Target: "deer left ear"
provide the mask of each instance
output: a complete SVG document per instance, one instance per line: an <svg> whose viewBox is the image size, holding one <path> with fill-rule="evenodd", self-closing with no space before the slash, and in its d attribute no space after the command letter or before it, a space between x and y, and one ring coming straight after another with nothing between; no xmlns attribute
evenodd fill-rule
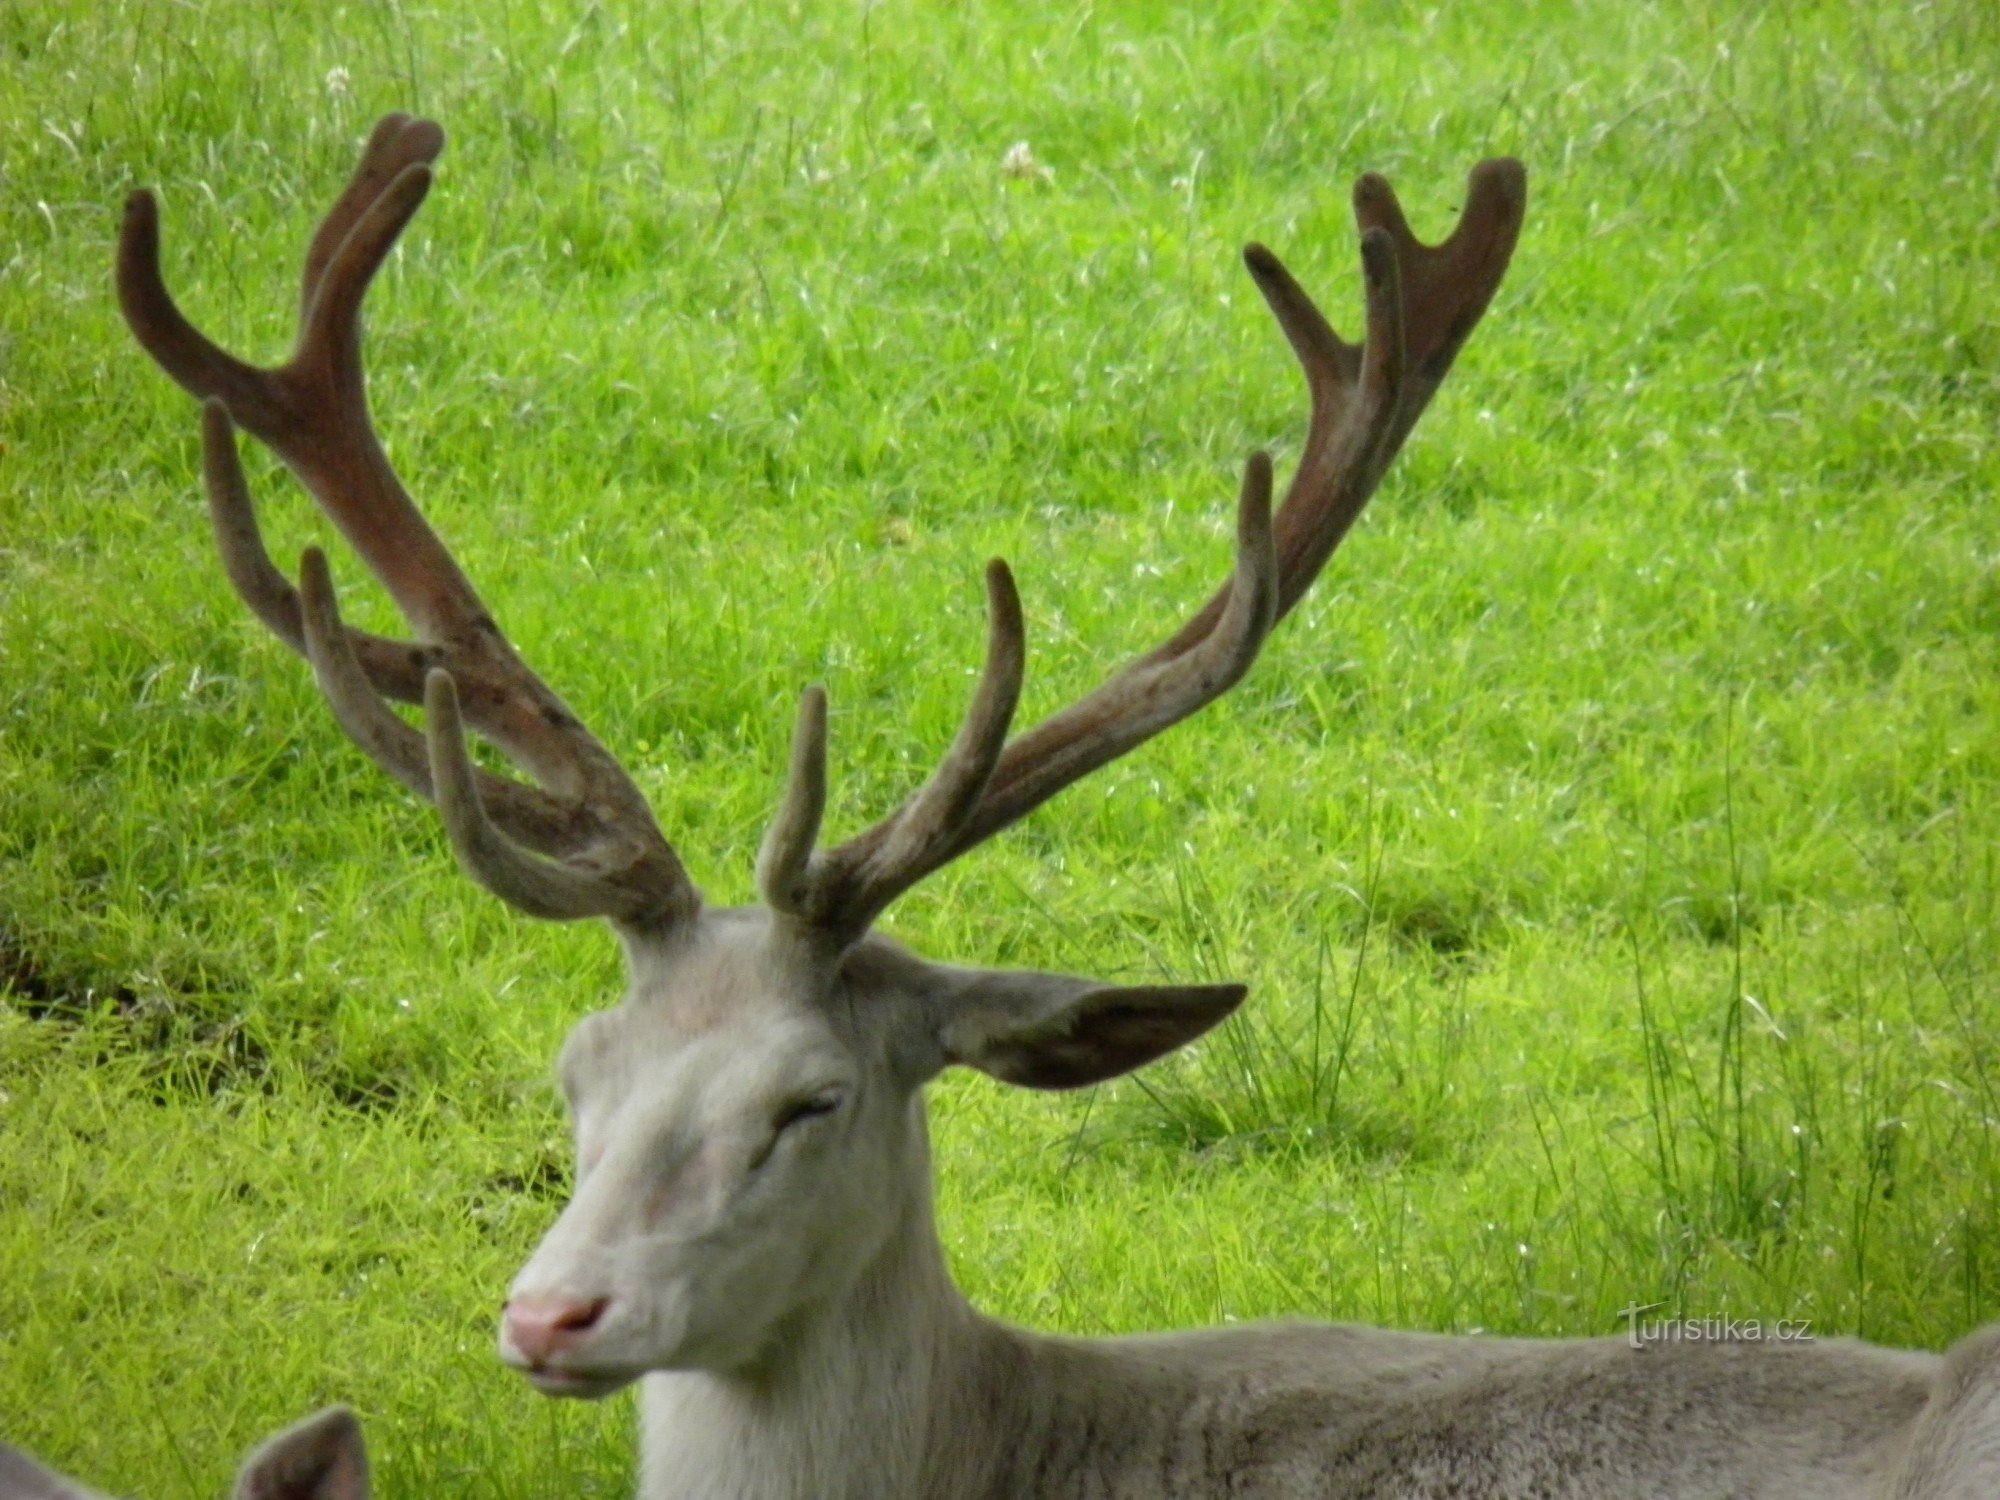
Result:
<svg viewBox="0 0 2000 1500"><path fill-rule="evenodd" d="M1189 986L1108 986L1087 980L1038 972L952 970L938 1035L945 1063L971 1066L1005 1082L1038 1089L1068 1089L1096 1083L1136 1069L1198 1038L1234 1012L1248 991L1240 984Z"/></svg>
<svg viewBox="0 0 2000 1500"><path fill-rule="evenodd" d="M353 1411L339 1407L325 1410L273 1436L244 1463L234 1490L235 1500L368 1500L370 1492L369 1465L360 1424Z"/></svg>

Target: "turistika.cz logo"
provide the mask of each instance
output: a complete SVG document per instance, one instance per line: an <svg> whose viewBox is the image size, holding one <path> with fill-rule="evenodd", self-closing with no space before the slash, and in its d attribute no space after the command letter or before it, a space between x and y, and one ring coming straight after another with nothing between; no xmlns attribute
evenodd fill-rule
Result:
<svg viewBox="0 0 2000 1500"><path fill-rule="evenodd" d="M1618 1315L1625 1322L1631 1347L1638 1350L1657 1343L1682 1342L1811 1342L1815 1337L1812 1320L1744 1318L1722 1315L1693 1318L1675 1317L1648 1319L1644 1315L1666 1304L1627 1305Z"/></svg>

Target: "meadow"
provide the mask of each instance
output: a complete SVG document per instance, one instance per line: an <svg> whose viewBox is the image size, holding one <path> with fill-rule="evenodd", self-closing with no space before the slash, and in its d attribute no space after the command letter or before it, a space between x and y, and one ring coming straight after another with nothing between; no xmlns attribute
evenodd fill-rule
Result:
<svg viewBox="0 0 2000 1500"><path fill-rule="evenodd" d="M979 658L984 559L1014 562L1029 618L1028 723L1164 636L1225 571L1236 471L1262 445L1288 470L1307 412L1295 366L1236 258L1246 239L1275 247L1345 331L1361 305L1348 185L1382 170L1427 238L1445 232L1473 161L1512 153L1530 168L1529 221L1508 282L1369 511L1243 687L899 902L887 927L935 958L1252 985L1245 1013L1184 1057L1081 1095L1034 1095L954 1074L932 1089L943 1232L965 1290L999 1316L1086 1333L1292 1315L1545 1335L1617 1332L1623 1313L1809 1319L1817 1333L1940 1348L2000 1306L2000 11L1987 0L1204 4L632 3L0 0L0 1433L111 1490L172 1500L220 1494L237 1452L271 1426L335 1399L364 1413L386 1496L620 1496L630 1483L630 1398L587 1407L536 1397L491 1351L503 1287L564 1197L570 1154L548 1063L569 1024L617 995L621 963L607 931L529 924L460 877L431 815L347 746L300 665L230 595L202 518L196 410L131 343L108 290L119 204L134 185L159 188L169 285L225 345L273 359L291 337L298 256L378 113L432 113L452 134L436 191L370 298L372 401L393 458L518 645L633 770L712 901L745 901L801 685L832 693L837 837L899 801L949 738ZM268 536L281 561L328 531L284 474L250 455ZM383 595L335 551L348 617L387 629Z"/></svg>

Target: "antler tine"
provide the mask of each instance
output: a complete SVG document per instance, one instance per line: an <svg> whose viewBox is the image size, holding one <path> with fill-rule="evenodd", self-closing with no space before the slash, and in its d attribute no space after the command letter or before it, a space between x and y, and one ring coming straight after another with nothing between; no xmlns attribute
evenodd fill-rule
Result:
<svg viewBox="0 0 2000 1500"><path fill-rule="evenodd" d="M1238 513L1236 570L1219 595L1220 607L1212 627L1183 649L1142 658L1079 702L1020 736L1007 747L987 795L957 842L951 857L972 844L971 830L993 817L996 797L1037 805L1064 787L1176 723L1242 680L1278 617L1282 582L1270 505L1272 470L1269 456L1259 450L1246 465Z"/></svg>
<svg viewBox="0 0 2000 1500"><path fill-rule="evenodd" d="M804 914L810 907L809 879L817 840L823 820L827 791L827 696L824 688L813 684L802 694L792 744L790 766L780 811L768 829L758 855L755 873L759 890L769 907L796 915Z"/></svg>
<svg viewBox="0 0 2000 1500"><path fill-rule="evenodd" d="M802 701L785 797L757 861L760 890L769 906L845 936L860 933L894 898L927 873L977 805L1000 758L1019 698L1025 663L1025 633L1019 596L1009 567L996 558L986 570L989 627L985 661L975 693L950 749L925 785L873 831L822 855L814 852L826 796L826 699L823 689L810 687Z"/></svg>
<svg viewBox="0 0 2000 1500"><path fill-rule="evenodd" d="M302 656L309 656L300 595L268 555L235 444L234 429L222 400L210 397L203 405L203 470L211 523L226 573L240 598L269 630ZM346 644L374 690L403 702L422 701L422 673L429 653L427 649L346 627Z"/></svg>
<svg viewBox="0 0 2000 1500"><path fill-rule="evenodd" d="M368 287L428 192L444 133L432 122L392 114L378 124L348 185L312 237L302 279L300 333L290 360L274 369L254 367L213 345L177 308L160 275L157 205L143 190L128 200L116 271L121 308L139 341L177 382L204 402L204 465L213 527L231 583L262 622L310 661L343 729L378 763L418 793L438 798L460 859L482 883L537 916L607 915L633 924L680 920L700 899L630 776L506 642L465 575L410 499L382 449L368 409L360 337L361 307ZM388 590L421 642L388 640L341 624L323 555L307 553L300 596L265 551L235 446L232 419L270 447L300 479ZM448 673L451 725L463 718L542 784L534 787L476 770L449 736L425 739L388 709L382 696L436 706L445 700L430 679Z"/></svg>
<svg viewBox="0 0 2000 1500"><path fill-rule="evenodd" d="M1019 700L1025 668L1025 626L1018 591L1009 566L995 558L986 570L989 628L985 663L977 688L955 740L932 778L897 813L871 863L873 870L858 866L852 877L887 903L889 888L911 870L920 868L928 854L949 839L984 794L1002 752ZM838 851L831 866L840 871Z"/></svg>
<svg viewBox="0 0 2000 1500"><path fill-rule="evenodd" d="M428 800L437 800L436 753L426 737L391 711L373 686L355 648L356 641L369 639L342 623L325 554L318 547L308 547L301 558L301 613L305 655L339 725L360 748L407 788ZM540 789L474 768L469 771L482 807L509 836L545 851L589 850L600 831L572 805ZM423 704L431 703L429 680L444 668L427 668ZM454 684L453 716L456 723L459 712Z"/></svg>
<svg viewBox="0 0 2000 1500"><path fill-rule="evenodd" d="M202 399L221 399L241 420L274 427L281 419L276 407L278 395L268 373L223 352L188 322L166 289L159 266L158 204L150 190L138 189L126 201L116 263L116 284L122 312L133 334L176 383Z"/></svg>
<svg viewBox="0 0 2000 1500"><path fill-rule="evenodd" d="M1371 174L1358 181L1354 197L1366 298L1366 334L1360 346L1342 341L1278 258L1259 244L1247 247L1244 260L1304 369L1312 406L1305 448L1275 521L1269 513L1270 465L1263 453L1251 457L1239 506L1236 568L1229 581L1174 635L1082 699L1005 744L978 797L929 838L904 838L903 821L925 795L839 848L816 858L806 884L818 893L814 910L819 919L851 932L916 880L1017 820L1067 786L1196 711L1232 686L1250 666L1269 631L1303 596L1368 499L1495 293L1515 246L1526 209L1526 171L1513 160L1492 160L1471 171L1465 208L1451 237L1436 247L1416 241L1387 182Z"/></svg>
<svg viewBox="0 0 2000 1500"><path fill-rule="evenodd" d="M456 687L448 671L436 668L427 675L425 696L427 757L436 804L461 867L479 884L532 916L555 920L601 917L637 921L656 908L660 894L640 866L628 865L595 872L540 857L514 842L488 817L481 788L495 783L511 792L526 790L476 771L466 746Z"/></svg>
<svg viewBox="0 0 2000 1500"><path fill-rule="evenodd" d="M411 165L433 165L445 145L443 130L433 122L391 112L376 124L349 184L323 220L307 251L301 287L301 318L309 316L327 266L361 216L391 182Z"/></svg>

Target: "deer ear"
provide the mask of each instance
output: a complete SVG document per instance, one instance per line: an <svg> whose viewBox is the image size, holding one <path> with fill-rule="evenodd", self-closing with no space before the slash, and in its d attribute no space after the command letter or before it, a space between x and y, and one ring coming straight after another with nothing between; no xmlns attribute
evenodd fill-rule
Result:
<svg viewBox="0 0 2000 1500"><path fill-rule="evenodd" d="M104 1500L99 1494L51 1472L16 1449L0 1443L0 1500Z"/></svg>
<svg viewBox="0 0 2000 1500"><path fill-rule="evenodd" d="M247 1460L239 1474L234 1491L235 1500L366 1500L370 1493L369 1466L359 1419L347 1408L335 1407L323 1411L273 1436Z"/></svg>
<svg viewBox="0 0 2000 1500"><path fill-rule="evenodd" d="M1107 986L1092 981L1036 972L954 970L939 1035L944 1062L971 1066L1005 1082L1040 1089L1067 1089L1096 1083L1134 1070L1199 1037L1234 1012L1248 992L1241 984L1190 986Z"/></svg>

